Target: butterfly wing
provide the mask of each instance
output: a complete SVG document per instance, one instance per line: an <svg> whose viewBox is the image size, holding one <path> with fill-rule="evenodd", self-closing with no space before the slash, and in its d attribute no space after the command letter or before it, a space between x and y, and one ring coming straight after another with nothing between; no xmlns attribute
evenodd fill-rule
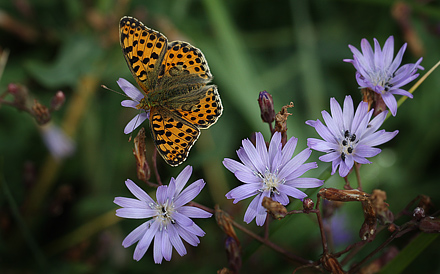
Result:
<svg viewBox="0 0 440 274"><path fill-rule="evenodd" d="M200 135L200 130L194 125L183 119L168 109L159 106L151 108L150 117L150 129L154 142L159 153L168 164L175 167L185 161L191 148Z"/></svg>
<svg viewBox="0 0 440 274"><path fill-rule="evenodd" d="M205 86L188 94L176 96L169 101L167 105L179 116L199 128L204 129L208 128L215 123L222 113L223 108L217 88L214 84L213 85Z"/></svg>
<svg viewBox="0 0 440 274"><path fill-rule="evenodd" d="M188 43L180 41L174 41L169 43L163 62L164 70L159 76L158 87L159 92L151 94L151 98L155 101L160 101L161 105L173 112L180 117L199 128L207 128L216 122L222 113L222 106L217 87L212 85L206 86L213 78L206 60L202 52L197 48Z"/></svg>
<svg viewBox="0 0 440 274"><path fill-rule="evenodd" d="M197 48L188 43L179 41L168 42L167 38L159 32L149 29L136 19L126 16L120 20L120 41L126 61L134 77L139 85L146 93L151 104L150 109L150 130L158 151L165 161L172 166L176 166L185 161L191 148L200 134L200 129L205 129L215 123L222 113L223 109L216 85L207 85L213 78L203 53Z"/></svg>
<svg viewBox="0 0 440 274"><path fill-rule="evenodd" d="M193 76L197 76L193 79L196 79L203 83L206 83L212 80L212 75L209 68L208 64L202 52L197 48L186 42L178 41L173 41L168 44L166 54L165 54L163 63L164 65L164 71L163 75L160 75L160 78L165 77L173 77L181 75L186 76L190 75Z"/></svg>
<svg viewBox="0 0 440 274"><path fill-rule="evenodd" d="M125 59L135 79L141 88L147 93L156 86L161 69L163 69L161 65L168 47L168 39L162 34L145 26L143 23L134 18L125 15L120 21L120 42Z"/></svg>

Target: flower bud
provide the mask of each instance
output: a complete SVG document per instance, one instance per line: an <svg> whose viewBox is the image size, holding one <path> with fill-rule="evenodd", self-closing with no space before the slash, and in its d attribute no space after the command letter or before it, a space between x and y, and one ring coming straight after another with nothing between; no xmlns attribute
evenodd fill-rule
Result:
<svg viewBox="0 0 440 274"><path fill-rule="evenodd" d="M62 91L58 91L52 99L51 102L51 110L59 110L64 103L65 101L65 96L63 92Z"/></svg>
<svg viewBox="0 0 440 274"><path fill-rule="evenodd" d="M267 212L272 215L275 219L279 220L284 218L287 214L287 210L281 203L274 201L270 198L268 197L264 197L263 199L262 206L267 209Z"/></svg>
<svg viewBox="0 0 440 274"><path fill-rule="evenodd" d="M259 93L259 95L258 102L260 107L261 115L262 120L267 123L272 123L275 119L275 114L272 96L267 91L263 91Z"/></svg>
<svg viewBox="0 0 440 274"><path fill-rule="evenodd" d="M234 238L238 245L239 244L240 244L239 240L236 234L232 224L233 221L229 214L222 210L220 208L217 204L215 207L215 218L218 225L224 232L229 237L230 237Z"/></svg>
<svg viewBox="0 0 440 274"><path fill-rule="evenodd" d="M335 257L333 254L324 254L321 258L320 260L324 269L332 273L338 274L345 273L342 268L341 264L339 262Z"/></svg>
<svg viewBox="0 0 440 274"><path fill-rule="evenodd" d="M41 104L36 100L34 100L34 104L32 107L32 113L37 121L38 124L41 125L45 124L50 121L51 117L49 110L47 107Z"/></svg>
<svg viewBox="0 0 440 274"><path fill-rule="evenodd" d="M8 91L14 98L14 103L16 107L25 107L28 96L28 91L26 87L24 86L11 83L8 86Z"/></svg>
<svg viewBox="0 0 440 274"><path fill-rule="evenodd" d="M239 241L238 243L235 238L230 236L226 238L225 243L225 247L227 255L228 260L229 268L231 271L231 273L239 273L242 265L241 253L241 249Z"/></svg>
<svg viewBox="0 0 440 274"><path fill-rule="evenodd" d="M313 200L309 198L305 198L303 201L303 208L305 213L309 213L310 210L313 210L314 206L314 204Z"/></svg>

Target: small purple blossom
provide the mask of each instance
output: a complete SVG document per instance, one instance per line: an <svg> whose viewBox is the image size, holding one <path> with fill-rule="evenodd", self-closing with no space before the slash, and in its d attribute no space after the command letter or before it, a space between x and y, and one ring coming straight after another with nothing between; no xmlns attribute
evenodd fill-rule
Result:
<svg viewBox="0 0 440 274"><path fill-rule="evenodd" d="M136 87L126 80L120 77L117 82L120 87L123 91L131 100L125 100L121 102L121 105L125 107L131 107L129 108L139 109L141 112L134 117L126 126L124 130L124 134L129 134L145 121L147 119L149 119L150 111L143 109L139 107L140 101L144 98L144 94L137 89Z"/></svg>
<svg viewBox="0 0 440 274"><path fill-rule="evenodd" d="M400 88L415 79L420 75L416 73L418 69L424 69L420 64L423 58L421 58L414 64L406 64L398 68L402 61L402 58L407 46L406 42L401 48L393 61L394 49L394 39L391 35L385 43L383 49L381 49L378 41L374 38L374 53L370 44L366 39L362 39L361 44L362 53L352 45L348 45L353 54L353 59L345 59L342 61L352 63L356 70L356 80L361 88L368 88L381 95L386 105L394 117L397 112L397 102L393 95L401 95L413 98L412 94Z"/></svg>
<svg viewBox="0 0 440 274"><path fill-rule="evenodd" d="M225 195L229 199L234 199L233 204L237 202L256 195L250 204L244 216L244 221L249 224L255 217L257 225L262 226L265 222L267 214L266 210L262 205L263 197L269 197L283 205L289 204L289 196L302 200L308 195L296 188L312 188L321 186L324 181L313 178L297 178L307 171L318 166L315 162L303 164L311 155L311 150L307 148L293 158L292 157L297 144L297 138L291 137L282 149L281 140L281 133L277 132L273 135L268 150L262 134L258 132L256 135L256 146L254 146L249 139L242 140L242 147L236 152L242 163L231 159L225 158L223 162L224 166L235 175L237 179L244 183L244 184L233 189Z"/></svg>
<svg viewBox="0 0 440 274"><path fill-rule="evenodd" d="M199 179L182 191L192 173L192 166L186 166L175 180L172 177L168 186L164 185L158 187L156 193L157 203L144 191L132 181L128 179L125 183L129 190L137 199L121 197L116 197L114 203L122 207L116 210L116 215L123 218L138 219L151 218L132 231L123 241L122 245L126 248L138 242L134 252L133 258L138 261L142 258L149 247L154 237L154 242L153 255L155 263L160 264L163 258L168 261L171 259L173 246L181 257L186 254L186 249L181 238L193 246L197 246L200 242L198 237L204 236L205 232L190 219L193 218L210 218L212 214L194 206L184 206L198 195L205 185L203 179Z"/></svg>
<svg viewBox="0 0 440 274"><path fill-rule="evenodd" d="M376 131L383 123L387 115L387 111L382 112L370 121L373 113L374 109L368 111L368 103L361 101L355 113L351 96L345 96L343 111L334 97L330 99L331 116L327 111L322 111L322 115L325 122L326 126L319 120L312 120L306 121L306 124L315 128L318 133L324 140L312 138L308 138L307 144L312 149L328 153L318 158L324 162L332 162L332 175L334 174L339 165L339 175L343 177L347 176L355 162L362 164L367 164L372 163L365 158L375 156L381 152L381 149L372 147L385 143L395 137L398 131L390 132L385 132L385 130Z"/></svg>

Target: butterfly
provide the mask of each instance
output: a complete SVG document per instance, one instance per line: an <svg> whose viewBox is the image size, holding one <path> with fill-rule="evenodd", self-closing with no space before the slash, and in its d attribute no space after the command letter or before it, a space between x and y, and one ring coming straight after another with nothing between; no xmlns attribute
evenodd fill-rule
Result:
<svg viewBox="0 0 440 274"><path fill-rule="evenodd" d="M177 166L187 159L190 150L200 135L200 129L206 129L215 123L222 114L223 108L216 85L209 85L213 77L203 54L199 49L186 42L178 41L169 42L163 34L147 27L141 22L133 17L125 16L120 21L120 43L126 61L131 72L137 83L143 91L144 98L140 98L136 108L145 110L149 115L150 131L158 152L169 165Z"/></svg>

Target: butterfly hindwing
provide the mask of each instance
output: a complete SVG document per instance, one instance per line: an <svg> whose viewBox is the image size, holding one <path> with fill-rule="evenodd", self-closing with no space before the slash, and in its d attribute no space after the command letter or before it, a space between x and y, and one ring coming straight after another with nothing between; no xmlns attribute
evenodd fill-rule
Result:
<svg viewBox="0 0 440 274"><path fill-rule="evenodd" d="M194 143L198 138L200 131L197 127L185 120L166 108L160 107L153 107L150 112L150 128L154 142L159 153L167 163L172 166L176 166L183 162L187 157L190 150Z"/></svg>
<svg viewBox="0 0 440 274"><path fill-rule="evenodd" d="M173 98L169 101L170 108L174 105L179 106L178 109L175 109L176 114L189 122L199 128L204 129L208 128L215 123L222 113L223 108L217 88L215 85L209 85L192 92L189 94L177 96Z"/></svg>
<svg viewBox="0 0 440 274"><path fill-rule="evenodd" d="M154 88L157 82L159 74L161 70L161 65L168 46L168 39L162 34L145 26L143 23L134 18L125 15L120 21L120 42L125 59L135 79L139 85L147 94L149 90Z"/></svg>

